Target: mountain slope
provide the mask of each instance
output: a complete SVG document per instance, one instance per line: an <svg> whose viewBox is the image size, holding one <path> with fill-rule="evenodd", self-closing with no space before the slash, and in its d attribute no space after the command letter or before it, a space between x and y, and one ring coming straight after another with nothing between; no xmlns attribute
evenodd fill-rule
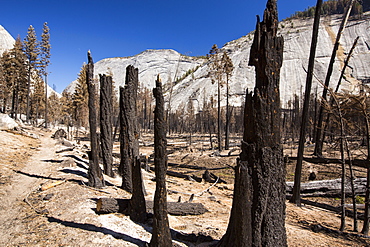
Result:
<svg viewBox="0 0 370 247"><path fill-rule="evenodd" d="M14 47L15 42L14 38L10 35L4 27L0 25L0 56L2 55L4 51L9 50Z"/></svg>
<svg viewBox="0 0 370 247"><path fill-rule="evenodd" d="M307 68L311 42L313 19L296 19L279 23L280 29L279 33L284 37L284 61L281 70L280 88L281 100L283 107L287 106L288 101L293 99L294 94L301 95L305 90L306 73L304 68ZM352 45L355 38L360 35L359 42L355 50L346 73L346 77L348 81L344 82L342 89L353 90L356 84L360 81L366 82L370 80L370 50L369 46L370 42L370 34L369 30L370 22L370 15L369 11L363 20L353 20L349 21L341 39L341 43L334 69L330 85L335 85L339 78L343 66L343 62ZM230 82L231 103L238 106L242 102L246 89L253 90L255 82L254 68L248 65L250 50L253 40L253 32L245 36L230 42L225 45L222 50L227 52L234 64L234 70ZM217 95L217 87L211 84L211 80L204 76L209 72L206 65L197 70L194 74L196 79L188 77L174 87L174 93L172 97L172 106L175 108L184 104L186 99L191 98L195 98L201 110L203 106L204 96L206 100L213 96ZM320 26L314 74L324 82L335 39L341 20L341 16L335 15L331 16L323 17ZM313 91L317 87L320 92L323 88L318 81L314 80ZM225 88L223 88L223 93L222 97L225 98Z"/></svg>
<svg viewBox="0 0 370 247"><path fill-rule="evenodd" d="M126 65L132 64L139 69L139 80L142 86L153 88L156 75L159 73L167 90L165 96L167 100L171 100L171 109L173 110L185 108L187 103L192 100L196 110L201 110L204 103L217 96L217 86L212 84L208 74L209 70L206 58L185 57L173 50L148 50L133 57L125 58L110 58L99 61L95 64L95 77L103 73L112 74L117 88L124 85ZM305 70L307 66L311 42L313 19L294 19L281 22L279 32L284 38L284 60L281 72L280 86L282 107L287 107L288 102L293 99L295 94L301 95L304 91L306 76ZM337 83L346 54L350 49L355 38L361 36L356 48L346 73L347 81L343 82L342 89L353 90L360 81L366 82L370 81L370 35L369 29L370 23L370 12L366 12L361 20L350 20L342 36L340 47L332 76L331 86ZM234 105L240 105L243 100L246 89L253 90L255 81L254 67L248 66L250 49L253 39L253 31L247 35L224 45L221 50L228 53L234 65L234 70L230 79L230 103ZM342 15L332 15L321 18L315 66L315 76L324 82L334 42L341 20ZM321 91L322 87L316 79L312 89ZM222 87L222 104L225 104L225 96L226 88ZM74 92L74 81L65 91ZM190 68L196 71L193 73L189 73ZM170 92L171 84L173 88L171 97ZM177 77L182 79L176 82Z"/></svg>

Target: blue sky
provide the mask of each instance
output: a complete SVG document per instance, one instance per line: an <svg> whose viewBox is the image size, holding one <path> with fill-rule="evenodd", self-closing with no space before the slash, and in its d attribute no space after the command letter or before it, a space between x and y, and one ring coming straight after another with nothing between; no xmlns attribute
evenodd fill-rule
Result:
<svg viewBox="0 0 370 247"><path fill-rule="evenodd" d="M1 4L0 24L15 38L20 35L22 41L27 34L27 29L31 25L35 28L37 36L41 38L43 23L47 22L50 29L51 55L51 64L48 69L51 73L48 80L50 86L54 86L57 92L61 92L70 82L76 79L82 65L87 60L86 53L90 49L95 62L105 58L133 56L147 49L156 49L171 48L183 54L193 56L206 55L214 43L222 47L225 43L238 38L254 30L257 15L262 16L267 1L255 0L231 0L227 1L215 0L103 0L32 0L3 0ZM298 11L305 9L316 4L316 0L278 0L279 20L283 19Z"/></svg>

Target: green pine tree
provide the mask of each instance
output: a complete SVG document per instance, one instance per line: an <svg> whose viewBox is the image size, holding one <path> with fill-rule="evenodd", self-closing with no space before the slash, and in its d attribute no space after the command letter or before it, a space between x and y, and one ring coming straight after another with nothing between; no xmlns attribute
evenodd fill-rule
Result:
<svg viewBox="0 0 370 247"><path fill-rule="evenodd" d="M85 63L82 67L78 76L76 87L73 96L74 119L76 122L78 127L88 127L88 92L86 80L86 67Z"/></svg>
<svg viewBox="0 0 370 247"><path fill-rule="evenodd" d="M26 37L24 40L24 53L26 54L28 65L28 77L27 92L26 117L26 121L29 122L30 118L30 104L32 80L31 81L32 75L32 73L36 73L37 68L39 61L39 48L35 30L34 29L32 25L30 25L28 29L28 32Z"/></svg>
<svg viewBox="0 0 370 247"><path fill-rule="evenodd" d="M25 97L27 85L27 81L26 58L22 49L22 43L19 37L18 37L13 48L9 52L5 52L3 55L1 64L3 77L3 85L5 89L5 92L12 95L11 116L16 119L17 113L19 113L20 106L22 102ZM6 102L5 105L6 108Z"/></svg>
<svg viewBox="0 0 370 247"><path fill-rule="evenodd" d="M40 118L41 113L45 108L45 86L41 76L37 75L35 75L32 80L34 85L33 87L33 91L31 96L32 102L32 106L31 110L32 114L30 115L34 115L38 120Z"/></svg>
<svg viewBox="0 0 370 247"><path fill-rule="evenodd" d="M49 32L50 30L47 24L47 22L45 22L43 26L43 32L41 36L42 37L40 45L40 69L41 75L45 76L44 77L45 85L45 127L46 129L48 125L48 117L47 119L48 112L47 91L47 77L49 73L48 74L47 68L50 63L50 58L51 56L50 51L51 47L50 42L50 34Z"/></svg>

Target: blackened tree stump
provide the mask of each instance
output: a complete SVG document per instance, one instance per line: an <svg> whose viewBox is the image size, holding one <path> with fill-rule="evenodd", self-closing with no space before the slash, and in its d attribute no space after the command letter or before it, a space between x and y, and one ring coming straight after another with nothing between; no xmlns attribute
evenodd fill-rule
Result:
<svg viewBox="0 0 370 247"><path fill-rule="evenodd" d="M96 89L95 84L93 79L94 71L94 66L92 58L90 51L88 53L88 62L86 72L86 78L87 82L89 99L88 98L89 117L91 150L89 153L89 158L88 181L88 185L97 188L101 188L105 186L103 174L99 165L98 155L99 151L98 142L97 132L96 99Z"/></svg>
<svg viewBox="0 0 370 247"><path fill-rule="evenodd" d="M112 169L113 159L112 153L113 151L112 128L113 128L113 114L112 85L112 76L100 75L100 125L101 137L100 135L101 143L101 150L104 169L104 173L111 177L115 177Z"/></svg>
<svg viewBox="0 0 370 247"><path fill-rule="evenodd" d="M245 104L244 121L244 134L242 144L242 151L235 170L235 179L234 194L230 220L227 231L217 246L287 246L285 226L285 170L280 142L280 131L281 121L279 88L280 70L283 59L283 37L277 37L278 21L276 0L268 0L264 14L264 18L262 22L258 19L253 43L251 49L249 65L255 66L256 74L256 82L254 93L247 92Z"/></svg>
<svg viewBox="0 0 370 247"><path fill-rule="evenodd" d="M139 131L137 117L137 106L138 76L138 69L129 64L126 69L126 74L125 87L120 89L120 122L121 126L120 133L120 142L121 160L119 169L122 175L122 188L132 193L130 212L130 217L133 221L140 222L146 222L145 200L144 196L145 192L144 185L142 178L140 163L139 146Z"/></svg>
<svg viewBox="0 0 370 247"><path fill-rule="evenodd" d="M162 89L162 84L158 75L156 82L156 88L153 89L153 94L156 100L156 105L154 113L154 160L156 180L156 189L154 199L154 205L153 209L154 213L152 238L150 242L150 246L159 246L168 247L172 246L172 242L167 212L167 204L166 177L166 173L168 166L167 150L166 129L167 129L165 117L164 104L164 99Z"/></svg>

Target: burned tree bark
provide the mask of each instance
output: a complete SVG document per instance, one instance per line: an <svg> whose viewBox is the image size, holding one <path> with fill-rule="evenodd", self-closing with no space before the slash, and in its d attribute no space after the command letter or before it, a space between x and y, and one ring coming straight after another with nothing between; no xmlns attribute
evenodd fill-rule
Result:
<svg viewBox="0 0 370 247"><path fill-rule="evenodd" d="M132 168L130 163L128 159L128 143L127 138L125 135L127 131L127 129L125 126L125 117L123 111L124 113L124 91L123 87L120 87L120 94L119 101L120 111L119 115L120 121L119 119L120 125L120 133L119 137L120 141L120 152L121 156L119 168L119 172L122 177L122 183L121 188L125 190L130 193L132 193Z"/></svg>
<svg viewBox="0 0 370 247"><path fill-rule="evenodd" d="M126 69L126 74L125 87L120 89L120 119L121 125L120 134L121 138L120 142L121 160L119 169L122 175L122 188L133 194L130 203L130 217L133 221L142 222L146 220L144 189L140 165L139 146L139 133L137 117L137 102L138 80L138 69L133 67L131 64Z"/></svg>
<svg viewBox="0 0 370 247"><path fill-rule="evenodd" d="M113 121L112 116L113 112L112 91L112 76L100 75L100 121L101 141L101 145L102 157L104 169L104 173L110 177L114 177L114 174L112 168L113 159L112 154L113 149L112 134L112 129Z"/></svg>
<svg viewBox="0 0 370 247"><path fill-rule="evenodd" d="M353 5L355 1L351 0L348 5L337 34L331 57L328 68L327 74L325 80L325 85L323 89L322 96L322 98L325 102L327 94L332 73L335 60L340 43L340 39L349 17ZM318 122L316 128L316 142L315 146L314 155L319 156L317 157L322 157L323 139L323 131L324 109L322 105L321 104L319 111Z"/></svg>
<svg viewBox="0 0 370 247"><path fill-rule="evenodd" d="M153 227L152 238L149 246L172 246L172 242L167 212L167 201L166 178L166 173L168 165L167 154L166 126L164 106L164 100L162 90L162 84L158 75L156 82L156 88L153 89L153 93L156 100L156 105L154 113L154 140L155 144L154 149L154 158L156 181L156 188L154 200L154 210Z"/></svg>
<svg viewBox="0 0 370 247"><path fill-rule="evenodd" d="M306 85L304 103L302 115L302 120L300 132L298 153L297 154L298 157L295 172L294 180L293 195L291 199L291 202L299 206L301 205L300 198L300 189L302 169L303 158L304 148L304 144L306 137L306 128L308 120L310 96L311 92L312 83L314 66L319 27L320 19L320 12L322 4L322 0L318 0L316 6L315 17L313 27L312 39L311 44L309 61L306 81Z"/></svg>
<svg viewBox="0 0 370 247"><path fill-rule="evenodd" d="M132 196L130 202L130 219L136 222L140 222L142 223L146 222L147 218L146 208L145 193L140 164L141 164L139 156L135 156L133 160L132 175L132 179L133 189Z"/></svg>
<svg viewBox="0 0 370 247"><path fill-rule="evenodd" d="M280 142L280 130L281 120L279 86L280 70L283 59L283 37L277 37L278 22L276 0L268 0L264 14L264 19L261 23L258 18L254 40L251 50L249 65L255 66L256 74L256 83L254 94L247 92L245 105L244 122L244 135L242 143L242 152L237 163L235 178L234 195L229 225L226 233L217 246L287 246L285 226L285 168L283 163L282 150Z"/></svg>
<svg viewBox="0 0 370 247"><path fill-rule="evenodd" d="M88 181L89 179L88 185L92 187L99 188L104 187L104 178L101 170L99 165L98 156L98 147L97 128L96 103L95 105L96 99L96 88L94 82L93 83L94 66L90 51L88 53L88 62L86 72L86 77L88 89L89 98L88 99L89 117L90 133L91 150L89 154L89 158Z"/></svg>

